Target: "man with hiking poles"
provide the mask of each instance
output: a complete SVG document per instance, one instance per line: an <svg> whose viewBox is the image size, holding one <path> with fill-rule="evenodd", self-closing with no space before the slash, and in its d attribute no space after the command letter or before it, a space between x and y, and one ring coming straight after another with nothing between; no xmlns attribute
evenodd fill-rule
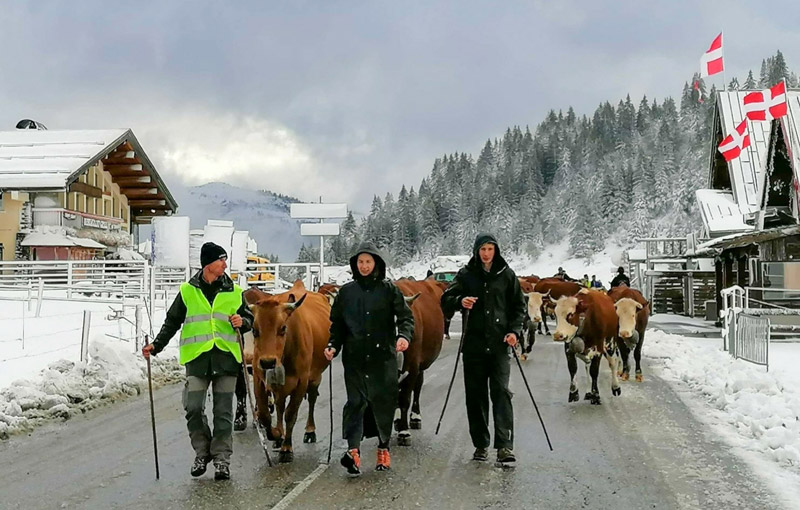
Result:
<svg viewBox="0 0 800 510"><path fill-rule="evenodd" d="M450 287L446 290L441 299L445 314L460 310L470 310L464 327L463 357L466 404L470 435L475 449L472 460L488 461L490 438L488 423L489 399L491 395L494 428L494 447L497 451L497 462L504 466L514 466L516 459L513 450L513 419L512 394L508 387L511 368L510 349L514 348L521 333L525 310L523 295L517 277L502 257L496 238L489 234L479 234L475 240L472 257L466 266L459 271Z"/></svg>

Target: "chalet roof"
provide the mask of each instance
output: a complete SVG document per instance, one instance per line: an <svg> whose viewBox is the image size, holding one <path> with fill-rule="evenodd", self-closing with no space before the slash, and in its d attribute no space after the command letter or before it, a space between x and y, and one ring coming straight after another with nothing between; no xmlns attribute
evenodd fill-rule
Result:
<svg viewBox="0 0 800 510"><path fill-rule="evenodd" d="M736 232L752 230L753 226L746 223L743 215L735 201L732 193L721 190L700 189L696 191L696 198L700 209L703 222L710 237L716 237Z"/></svg>
<svg viewBox="0 0 800 510"><path fill-rule="evenodd" d="M177 203L130 129L88 130L41 130L22 129L10 131L0 131L0 190L41 191L64 191L92 166L101 161L128 198L132 211L132 217L147 217L158 211L162 214L177 212Z"/></svg>

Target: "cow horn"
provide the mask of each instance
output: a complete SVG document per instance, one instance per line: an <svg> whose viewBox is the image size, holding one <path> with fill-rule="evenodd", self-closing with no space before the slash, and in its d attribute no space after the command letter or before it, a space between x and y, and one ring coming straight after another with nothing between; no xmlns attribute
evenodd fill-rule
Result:
<svg viewBox="0 0 800 510"><path fill-rule="evenodd" d="M409 306L413 304L416 299L422 294L418 293L412 296L404 296L405 301Z"/></svg>
<svg viewBox="0 0 800 510"><path fill-rule="evenodd" d="M302 305L308 294L304 294L299 300L295 302L291 302L287 303L284 305L287 311L291 313L292 312Z"/></svg>
<svg viewBox="0 0 800 510"><path fill-rule="evenodd" d="M523 294L525 298L529 298L532 293L527 293L523 292Z"/></svg>

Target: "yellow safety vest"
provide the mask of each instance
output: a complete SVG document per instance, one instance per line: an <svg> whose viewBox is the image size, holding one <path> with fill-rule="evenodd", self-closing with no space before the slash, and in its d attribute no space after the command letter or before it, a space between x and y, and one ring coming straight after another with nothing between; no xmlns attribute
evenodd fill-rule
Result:
<svg viewBox="0 0 800 510"><path fill-rule="evenodd" d="M185 364L193 360L203 353L211 350L214 346L223 351L230 352L240 364L242 360L241 351L235 331L228 318L237 312L242 302L242 288L235 284L232 292L219 292L211 305L200 289L188 283L183 283L180 288L180 293L187 310L185 320L181 331L179 357L180 364Z"/></svg>

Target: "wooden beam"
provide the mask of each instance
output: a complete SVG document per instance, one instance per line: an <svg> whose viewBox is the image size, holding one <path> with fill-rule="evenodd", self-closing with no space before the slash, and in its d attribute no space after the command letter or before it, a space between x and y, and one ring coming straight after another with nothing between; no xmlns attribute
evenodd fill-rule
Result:
<svg viewBox="0 0 800 510"><path fill-rule="evenodd" d="M81 193L89 197L98 198L102 198L102 189L82 182L77 181L70 184L69 191Z"/></svg>
<svg viewBox="0 0 800 510"><path fill-rule="evenodd" d="M125 188L120 190L129 200L137 198L164 199L165 197L160 195L157 188Z"/></svg>
<svg viewBox="0 0 800 510"><path fill-rule="evenodd" d="M166 204L166 200L148 199L136 199L132 200L129 200L129 205L133 208L140 208L144 209L149 208L155 208L167 205Z"/></svg>
<svg viewBox="0 0 800 510"><path fill-rule="evenodd" d="M117 184L122 188L133 187L150 187L154 186L151 177L147 175L143 175L139 175L131 176L113 176L113 181Z"/></svg>
<svg viewBox="0 0 800 510"><path fill-rule="evenodd" d="M119 170L142 171L143 169L142 164L104 164L104 169L111 172L114 171Z"/></svg>
<svg viewBox="0 0 800 510"><path fill-rule="evenodd" d="M109 157L103 160L104 165L125 164L141 164L141 161L134 157Z"/></svg>

